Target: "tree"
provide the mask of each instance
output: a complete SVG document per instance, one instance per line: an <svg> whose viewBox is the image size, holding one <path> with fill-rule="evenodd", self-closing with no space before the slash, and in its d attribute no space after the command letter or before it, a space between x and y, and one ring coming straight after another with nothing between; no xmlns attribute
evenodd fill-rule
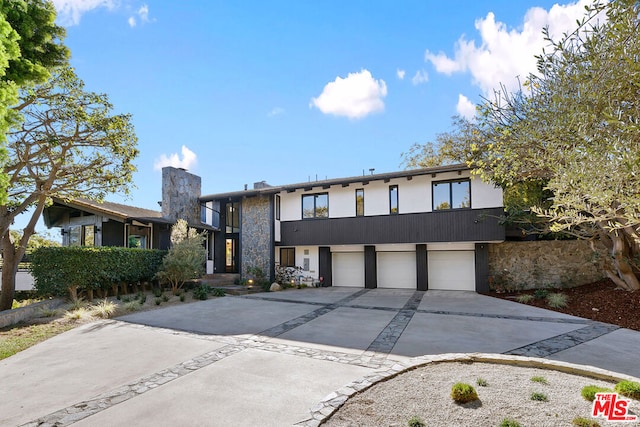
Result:
<svg viewBox="0 0 640 427"><path fill-rule="evenodd" d="M54 71L51 79L22 92L19 106L25 120L20 126L8 133L8 144L9 160L2 171L9 177L8 202L0 206L0 230L4 230L2 241L4 264L2 271L2 291L0 295L0 310L10 309L15 287L15 272L45 206L55 197L63 199L85 198L100 200L108 193L119 192L127 193L135 168L132 162L138 154L137 141L129 114L111 114L112 107L106 95L85 91L83 83L70 67L63 67ZM32 213L19 241L12 240L9 228L15 217L28 211Z"/></svg>
<svg viewBox="0 0 640 427"><path fill-rule="evenodd" d="M69 56L69 51L62 43L65 33L64 28L55 24L56 12L52 2L41 0L0 0L0 166L9 160L4 145L6 133L11 125L15 125L21 122L20 108L8 108L15 106L19 100L18 91L33 84L42 83L48 79L53 68L65 64ZM8 177L0 172L0 203L7 202ZM6 230L0 230L2 236Z"/></svg>
<svg viewBox="0 0 640 427"><path fill-rule="evenodd" d="M471 163L482 176L508 188L521 183L542 182L553 195L548 207L533 206L534 212L548 220L552 231L560 231L593 241L599 239L608 247L610 255L606 274L618 287L629 290L640 289L639 275L640 239L640 127L640 4L635 0L618 0L607 3L594 2L574 32L555 42L545 33L551 48L538 56L538 73L530 75L518 92L496 91L494 99L485 99L480 107Z"/></svg>
<svg viewBox="0 0 640 427"><path fill-rule="evenodd" d="M163 282L167 282L171 285L172 293L177 294L186 281L202 277L205 271L206 254L206 250L203 245L205 237L203 233L199 233L194 228L190 228L184 219L180 219L172 226L171 235L171 241L172 245L162 262L162 266L156 277Z"/></svg>

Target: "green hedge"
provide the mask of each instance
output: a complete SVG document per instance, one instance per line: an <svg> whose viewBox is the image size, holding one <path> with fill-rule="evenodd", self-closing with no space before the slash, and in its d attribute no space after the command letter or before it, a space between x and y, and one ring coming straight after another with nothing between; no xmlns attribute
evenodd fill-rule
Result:
<svg viewBox="0 0 640 427"><path fill-rule="evenodd" d="M152 280L159 269L166 251L108 247L93 248L87 247L43 247L35 250L31 255L31 271L35 281L35 287L39 295L52 296L61 296L69 293L73 295L77 292L84 290L109 289L115 285L134 283Z"/></svg>

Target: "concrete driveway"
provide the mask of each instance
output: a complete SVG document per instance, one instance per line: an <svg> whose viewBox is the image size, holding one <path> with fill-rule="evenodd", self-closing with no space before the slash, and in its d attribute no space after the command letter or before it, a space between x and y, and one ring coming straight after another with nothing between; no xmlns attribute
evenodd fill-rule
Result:
<svg viewBox="0 0 640 427"><path fill-rule="evenodd" d="M210 426L250 425L273 426L295 425L309 419L309 409L328 394L361 377L371 376L415 356L430 354L478 352L534 356L594 366L640 378L637 356L640 352L640 333L473 293L459 292L340 288L320 288L220 298L124 316L118 319L88 324L58 336L0 362L0 425L55 425L104 426L138 425L161 426L189 425Z"/></svg>

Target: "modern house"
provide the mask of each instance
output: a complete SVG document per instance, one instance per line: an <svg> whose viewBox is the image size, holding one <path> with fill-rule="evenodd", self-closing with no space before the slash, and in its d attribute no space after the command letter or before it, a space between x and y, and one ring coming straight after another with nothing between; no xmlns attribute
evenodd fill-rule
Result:
<svg viewBox="0 0 640 427"><path fill-rule="evenodd" d="M251 189L200 196L200 178L181 169L169 167L163 169L163 189L162 212L83 201L57 201L45 213L46 225L62 227L65 244L83 244L82 235L91 242L91 232L95 233L93 244L124 246L124 242L140 241L142 247L167 248L170 225L183 217L192 225L209 233L207 273L235 273L247 278L250 267L260 268L273 281L276 265L301 267L303 276L328 286L488 291L489 285L488 244L505 241L505 231L498 221L503 212L502 190L473 176L466 164L439 167L274 186L259 181Z"/></svg>
<svg viewBox="0 0 640 427"><path fill-rule="evenodd" d="M238 273L246 278L248 267L259 267L273 278L275 265L301 267L304 275L323 282L326 286L350 286L370 288L388 288L466 290L488 291L488 244L505 241L505 231L498 221L503 212L502 190L471 175L466 164L275 186L262 182L254 184L254 189L201 196L200 200L206 210L220 213L220 231L214 234L212 265L214 272Z"/></svg>

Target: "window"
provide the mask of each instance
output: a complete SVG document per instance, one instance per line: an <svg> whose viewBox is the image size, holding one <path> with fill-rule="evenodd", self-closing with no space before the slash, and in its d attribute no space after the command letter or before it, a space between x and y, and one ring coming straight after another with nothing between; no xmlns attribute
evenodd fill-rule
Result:
<svg viewBox="0 0 640 427"><path fill-rule="evenodd" d="M452 209L469 208L471 207L470 182L469 180L460 180L462 181L436 182L432 183L433 206L433 210L441 210Z"/></svg>
<svg viewBox="0 0 640 427"><path fill-rule="evenodd" d="M74 226L70 227L69 232L69 246L95 246L95 225L86 225L84 226Z"/></svg>
<svg viewBox="0 0 640 427"><path fill-rule="evenodd" d="M356 189L356 200L356 216L364 216L364 189Z"/></svg>
<svg viewBox="0 0 640 427"><path fill-rule="evenodd" d="M231 203L226 204L226 233L240 233L240 221L239 217L240 215L239 202Z"/></svg>
<svg viewBox="0 0 640 427"><path fill-rule="evenodd" d="M281 199L279 195L276 195L275 198L275 218L276 220L280 220L281 216Z"/></svg>
<svg viewBox="0 0 640 427"><path fill-rule="evenodd" d="M81 246L82 244L82 226L74 226L69 228L69 246Z"/></svg>
<svg viewBox="0 0 640 427"><path fill-rule="evenodd" d="M280 266L285 267L295 267L295 248L281 248L280 251Z"/></svg>
<svg viewBox="0 0 640 427"><path fill-rule="evenodd" d="M302 198L302 215L303 219L318 218L328 218L328 193L321 193L317 194L303 195Z"/></svg>
<svg viewBox="0 0 640 427"><path fill-rule="evenodd" d="M389 186L390 214L398 214L398 187L397 185L396 185Z"/></svg>
<svg viewBox="0 0 640 427"><path fill-rule="evenodd" d="M83 230L84 234L83 239L83 246L95 246L95 238L96 230L94 225L86 225L88 226L83 226Z"/></svg>
<svg viewBox="0 0 640 427"><path fill-rule="evenodd" d="M201 204L200 215L200 219L202 223L206 224L207 222L207 216L206 211L207 213L207 207L205 203L203 203Z"/></svg>

